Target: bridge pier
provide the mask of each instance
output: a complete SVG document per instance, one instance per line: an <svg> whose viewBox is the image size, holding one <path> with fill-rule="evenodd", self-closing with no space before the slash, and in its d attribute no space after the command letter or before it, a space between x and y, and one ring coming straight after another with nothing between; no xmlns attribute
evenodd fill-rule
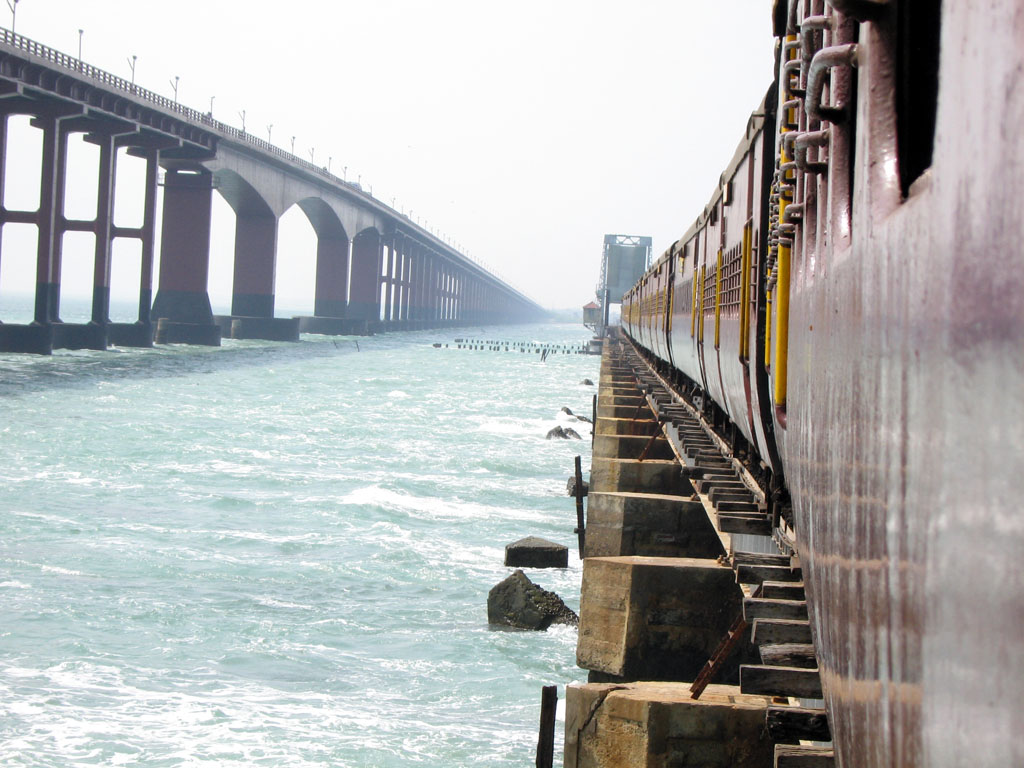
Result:
<svg viewBox="0 0 1024 768"><path fill-rule="evenodd" d="M299 321L295 318L274 318L276 257L278 218L271 212L236 209L232 304L231 315L214 315L214 321L219 325L222 337L237 339L258 339L278 341L299 341Z"/></svg>
<svg viewBox="0 0 1024 768"><path fill-rule="evenodd" d="M207 290L212 196L212 174L206 170L189 170L170 167L165 174L159 286L151 314L158 319L156 343L187 343L219 347L221 338L221 326L215 323Z"/></svg>
<svg viewBox="0 0 1024 768"><path fill-rule="evenodd" d="M154 135L133 134L129 136L119 136L114 144L128 147L128 153L145 160L146 166L144 185L144 204L142 227L135 229L113 227L113 236L139 239L141 244L141 260L139 281L138 320L134 323L109 323L107 328L109 344L128 347L149 347L153 346L154 330L151 320L151 311L153 300L153 268L155 252L156 224L156 205L160 149L178 145L176 141Z"/></svg>
<svg viewBox="0 0 1024 768"><path fill-rule="evenodd" d="M28 114L32 116L31 124L42 131L42 153L40 169L40 201L36 211L14 211L0 210L0 224L11 222L36 224L37 228L36 281L32 323L27 324L0 324L0 351L51 354L54 344L54 323L59 321L58 316L60 268L58 237L58 223L62 218L63 183L66 152L64 140L66 136L60 125L61 119L80 114L85 110L82 106L55 102L24 102L16 97L6 103L2 113L3 133L3 155L6 156L7 120L11 114Z"/></svg>
<svg viewBox="0 0 1024 768"><path fill-rule="evenodd" d="M358 233L352 242L352 260L350 294L350 299L347 311L347 317L367 321L369 331L380 325L380 277L382 273L383 246L379 233L375 230L369 229Z"/></svg>

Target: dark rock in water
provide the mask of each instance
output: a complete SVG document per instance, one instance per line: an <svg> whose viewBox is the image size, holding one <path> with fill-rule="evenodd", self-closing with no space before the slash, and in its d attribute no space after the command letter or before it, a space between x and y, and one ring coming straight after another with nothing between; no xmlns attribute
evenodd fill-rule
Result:
<svg viewBox="0 0 1024 768"><path fill-rule="evenodd" d="M569 435L567 434L565 429L560 426L556 426L550 430L546 435L546 439L568 439Z"/></svg>
<svg viewBox="0 0 1024 768"><path fill-rule="evenodd" d="M568 564L568 547L538 537L530 536L505 546L505 565L512 567L566 568Z"/></svg>
<svg viewBox="0 0 1024 768"><path fill-rule="evenodd" d="M487 597L488 624L534 630L545 630L552 624L578 625L578 617L557 595L541 588L535 584L520 570L516 570L513 574L492 588Z"/></svg>
<svg viewBox="0 0 1024 768"><path fill-rule="evenodd" d="M582 439L580 435L574 429L570 428L565 428L563 431L565 437L567 438Z"/></svg>
<svg viewBox="0 0 1024 768"><path fill-rule="evenodd" d="M580 383L580 385L588 386L592 386L594 385L593 381L588 378L584 378Z"/></svg>
<svg viewBox="0 0 1024 768"><path fill-rule="evenodd" d="M591 419L587 417L576 414L567 407L561 407L561 412L576 419L578 421L589 423L593 423Z"/></svg>
<svg viewBox="0 0 1024 768"><path fill-rule="evenodd" d="M576 494L576 478L574 474L568 478L567 485L567 495L574 498ZM587 496L589 492L589 486L588 482L584 480L582 483L582 495Z"/></svg>

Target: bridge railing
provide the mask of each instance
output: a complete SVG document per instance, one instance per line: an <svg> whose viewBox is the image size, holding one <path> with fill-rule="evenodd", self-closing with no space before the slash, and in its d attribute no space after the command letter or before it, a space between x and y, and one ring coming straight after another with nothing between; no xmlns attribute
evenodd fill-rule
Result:
<svg viewBox="0 0 1024 768"><path fill-rule="evenodd" d="M363 190L360 184L348 181L333 174L325 167L317 165L245 131L214 119L211 112L203 113L157 93L139 86L133 82L96 67L76 58L5 28L0 27L0 43L23 51L57 66L94 80L109 88L121 91L136 99L148 102L164 110L173 112L192 122L207 126L224 136L249 144L268 154L278 156L287 161L321 177L335 185L347 187L362 196L384 205ZM493 268L470 255L455 251L461 256L497 278L525 298L526 294L512 284ZM405 215L395 211L396 215L409 219Z"/></svg>
<svg viewBox="0 0 1024 768"><path fill-rule="evenodd" d="M211 112L203 113L99 68L93 66L81 60L4 28L0 28L0 41L10 46L26 52L61 67L97 81L110 88L122 91L137 99L146 101L164 110L175 112L190 121L205 125L228 137L251 144L265 152L279 156L309 171L324 177L336 184L349 187L367 196L359 185L335 176L324 167L318 166L253 135L213 118Z"/></svg>

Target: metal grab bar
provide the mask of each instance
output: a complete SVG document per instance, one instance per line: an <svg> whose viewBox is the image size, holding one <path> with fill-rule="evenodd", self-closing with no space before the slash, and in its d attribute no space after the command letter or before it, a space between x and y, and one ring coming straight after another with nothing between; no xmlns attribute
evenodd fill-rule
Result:
<svg viewBox="0 0 1024 768"><path fill-rule="evenodd" d="M814 34L816 32L833 31L832 18L827 16L810 16L803 19L801 23L800 30L802 61L806 64L811 61L815 53Z"/></svg>
<svg viewBox="0 0 1024 768"><path fill-rule="evenodd" d="M828 162L809 161L807 157L808 151L811 147L827 146L830 139L830 132L827 128L819 131L805 132L797 135L794 141L794 157L797 167L806 173L815 174L822 174L828 171Z"/></svg>
<svg viewBox="0 0 1024 768"><path fill-rule="evenodd" d="M821 101L827 77L833 68L841 66L856 67L858 47L854 42L820 50L814 56L809 67L805 108L808 116L813 119L835 123L843 123L846 118L846 105L841 104L830 106L822 105Z"/></svg>
<svg viewBox="0 0 1024 768"><path fill-rule="evenodd" d="M879 19L889 5L891 0L825 0L829 5L837 11L853 18L860 22L873 21Z"/></svg>

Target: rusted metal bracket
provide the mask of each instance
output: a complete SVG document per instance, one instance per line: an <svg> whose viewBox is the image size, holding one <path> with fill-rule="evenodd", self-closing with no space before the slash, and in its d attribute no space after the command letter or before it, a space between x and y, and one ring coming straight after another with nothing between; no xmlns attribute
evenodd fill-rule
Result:
<svg viewBox="0 0 1024 768"><path fill-rule="evenodd" d="M692 699L698 699L718 671L732 653L748 626L741 609L740 614L691 685L690 690ZM759 585L750 596L759 597L761 590L761 586Z"/></svg>

